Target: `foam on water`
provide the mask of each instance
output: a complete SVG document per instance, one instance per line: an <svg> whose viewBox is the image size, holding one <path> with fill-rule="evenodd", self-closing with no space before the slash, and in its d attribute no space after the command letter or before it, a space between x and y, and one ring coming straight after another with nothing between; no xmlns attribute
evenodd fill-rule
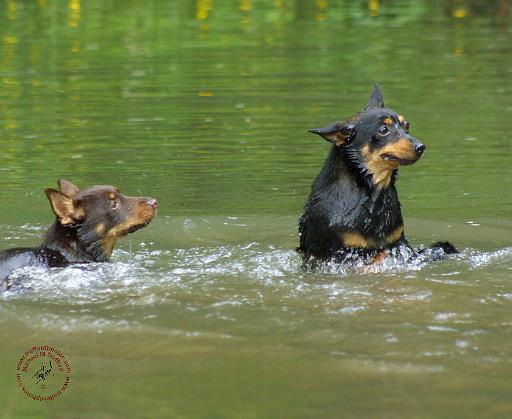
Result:
<svg viewBox="0 0 512 419"><path fill-rule="evenodd" d="M205 219L201 218L165 221L162 237L148 235L157 241L139 242L131 250L115 249L111 263L79 265L62 268L25 267L13 272L24 288L0 294L0 309L5 319L14 318L28 324L65 331L137 333L166 334L180 333L203 337L211 333L221 339L270 330L275 333L299 330L310 321L318 325L364 323L364 328L371 327L373 315L397 315L394 328L386 329L382 339L389 343L403 340L403 334L454 334L453 350L468 351L472 340L478 340L482 329L473 319L481 307L498 307L511 301L512 291L494 278L494 272L501 272L499 279L506 277L512 266L512 248L504 248L488 252L467 249L442 261L430 263L420 258L406 264L407 254L394 255L373 266L357 265L349 268L331 262L313 270L304 270L300 255L293 249L296 233L279 230L281 224L291 224L277 221L274 229L265 227L265 233L259 233L262 223L266 225L270 221L223 217ZM36 226L3 229L11 237L21 237L20 245L32 242L43 230ZM449 288L458 293L460 286L466 290L459 308L443 306L444 291ZM403 325L400 313L404 310L432 310L429 321L415 320ZM327 327L326 335L311 337L330 342L337 333ZM178 238L184 242L170 243L169 237ZM460 322L469 323L468 327L460 328ZM309 340L307 328L303 332ZM288 243L280 246L271 243Z"/></svg>
<svg viewBox="0 0 512 419"><path fill-rule="evenodd" d="M4 293L2 298L18 298L70 302L74 304L93 303L117 295L143 295L150 290L161 288L192 288L199 284L203 287L221 287L235 283L231 279L243 276L245 282L273 288L286 288L295 293L300 293L320 280L322 286L332 289L332 296L337 297L340 292L347 292L343 284L341 290L337 289L345 278L359 278L364 283L370 274L374 281L376 275L399 276L405 280L416 278L415 272L423 270L428 271L443 263L450 263L450 271L430 273L439 281L449 283L457 280L462 272L482 269L491 264L509 264L512 258L512 247L489 252L479 252L469 249L450 257L448 261L431 264L419 259L411 263L398 263L392 258L385 259L382 263L370 266L359 265L349 269L331 262L311 272L304 271L300 256L293 250L251 242L246 244L178 249L170 251L154 250L141 250L134 254L121 250L114 251L113 262L71 266L64 268L23 267L15 271L12 276L23 285L23 289Z"/></svg>
<svg viewBox="0 0 512 419"><path fill-rule="evenodd" d="M116 250L110 263L54 268L28 267L17 270L15 274L25 287L22 291L7 292L0 296L1 321L62 333L77 333L82 335L135 336L169 340L191 339L201 347L203 342L236 342L240 346L251 336L267 335L268 339L319 348L331 357L342 358L340 362L399 372L439 372L437 360L464 355L481 364L502 361L498 355L478 351L499 336L499 329L489 329L482 321L482 314L491 311L497 323L506 321L512 293L502 282L482 281L482 275L491 273L490 268L510 270L512 259L512 247L484 253L468 249L441 262L393 266L389 261L377 269L347 272L336 266L328 266L312 272L303 270L301 257L292 249L251 241L241 244L203 246L166 250L153 250L149 244L143 244L133 251ZM411 364L401 364L399 360L408 356L416 361ZM372 345L381 349L380 356L372 357ZM349 353L342 352L346 345L350 338Z"/></svg>
<svg viewBox="0 0 512 419"><path fill-rule="evenodd" d="M490 264L495 263L500 264L504 262L510 262L512 255L512 247L501 249L491 252L486 252L484 253L473 250L467 249L459 255L462 261L467 260L469 265L471 269L475 269L482 268Z"/></svg>

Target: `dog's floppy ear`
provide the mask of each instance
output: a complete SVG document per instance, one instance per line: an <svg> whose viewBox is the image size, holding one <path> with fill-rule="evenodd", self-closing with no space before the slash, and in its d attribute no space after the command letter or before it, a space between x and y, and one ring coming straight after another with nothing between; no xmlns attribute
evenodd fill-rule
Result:
<svg viewBox="0 0 512 419"><path fill-rule="evenodd" d="M76 205L72 197L70 197L63 193L54 189L49 188L45 189L45 193L51 205L53 211L61 225L71 225L84 218L84 213L82 209Z"/></svg>
<svg viewBox="0 0 512 419"><path fill-rule="evenodd" d="M71 182L68 181L64 179L59 179L58 181L58 185L61 192L69 197L74 197L79 192L79 188Z"/></svg>
<svg viewBox="0 0 512 419"><path fill-rule="evenodd" d="M309 132L317 134L321 136L328 141L334 144L338 147L341 147L347 144L354 138L355 132L354 123L347 123L337 122L333 124L324 128L313 129L309 130Z"/></svg>
<svg viewBox="0 0 512 419"><path fill-rule="evenodd" d="M372 94L366 106L365 111L372 109L383 108L385 107L382 94L380 88L378 84L375 84Z"/></svg>

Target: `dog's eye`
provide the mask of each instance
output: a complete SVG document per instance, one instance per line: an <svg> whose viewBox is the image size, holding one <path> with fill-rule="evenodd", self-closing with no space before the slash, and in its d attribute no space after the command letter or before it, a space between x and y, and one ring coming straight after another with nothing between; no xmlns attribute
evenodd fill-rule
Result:
<svg viewBox="0 0 512 419"><path fill-rule="evenodd" d="M119 202L116 195L114 193L110 193L108 196L108 198L110 202L111 208L114 210L118 208L119 204Z"/></svg>
<svg viewBox="0 0 512 419"><path fill-rule="evenodd" d="M386 125L382 125L378 130L378 134L381 136L385 136L389 134L390 132L390 130L388 126Z"/></svg>

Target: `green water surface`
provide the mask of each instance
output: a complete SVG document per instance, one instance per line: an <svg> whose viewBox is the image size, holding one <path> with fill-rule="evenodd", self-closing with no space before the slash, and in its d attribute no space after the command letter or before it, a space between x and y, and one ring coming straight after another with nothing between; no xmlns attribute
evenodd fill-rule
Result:
<svg viewBox="0 0 512 419"><path fill-rule="evenodd" d="M110 264L79 268L27 270L31 292L0 296L0 418L512 418L512 138L512 6L508 0L428 0L364 1L297 0L99 1L5 0L0 2L0 194L0 248L36 245L53 216L42 191L63 177L79 185L113 184L129 195L153 196L159 200L159 214L149 227L122 240ZM420 162L401 170L398 184L407 235L416 246L448 238L462 251L459 256L428 266L384 267L381 271L346 275L334 268L319 272L304 272L294 249L298 242L296 223L312 183L329 149L327 142L306 132L362 111L375 81L381 84L386 104L411 121L411 133L428 146ZM63 351L71 365L71 386L51 403L30 400L16 383L16 366L22 354L33 345L48 345Z"/></svg>

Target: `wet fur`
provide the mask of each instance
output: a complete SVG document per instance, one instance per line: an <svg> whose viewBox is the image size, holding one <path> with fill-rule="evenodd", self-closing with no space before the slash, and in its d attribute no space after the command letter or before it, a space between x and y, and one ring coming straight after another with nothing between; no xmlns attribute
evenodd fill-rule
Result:
<svg viewBox="0 0 512 419"><path fill-rule="evenodd" d="M405 238L400 203L395 184L399 166L413 164L420 158L425 148L423 144L409 134L409 124L402 116L389 109L385 108L380 89L376 86L365 110L343 122L339 122L325 128L310 130L333 144L322 169L315 181L299 222L300 245L297 249L302 255L307 266L315 266L322 262L329 261L351 264L358 263L369 264L378 263L389 255L403 262L410 261L422 253L432 260L440 259L446 255L457 251L449 242L436 243L430 248L418 252L413 249Z"/></svg>
<svg viewBox="0 0 512 419"><path fill-rule="evenodd" d="M46 189L45 192L49 200L56 219L45 234L42 245L31 248L17 248L0 251L0 289L9 289L12 285L9 276L14 269L24 266L38 266L61 267L76 263L105 262L109 261L114 245L119 238L148 225L156 213L157 201L151 198L128 197L123 195L114 186L95 186L81 191L70 182L62 179L58 181L60 190Z"/></svg>

